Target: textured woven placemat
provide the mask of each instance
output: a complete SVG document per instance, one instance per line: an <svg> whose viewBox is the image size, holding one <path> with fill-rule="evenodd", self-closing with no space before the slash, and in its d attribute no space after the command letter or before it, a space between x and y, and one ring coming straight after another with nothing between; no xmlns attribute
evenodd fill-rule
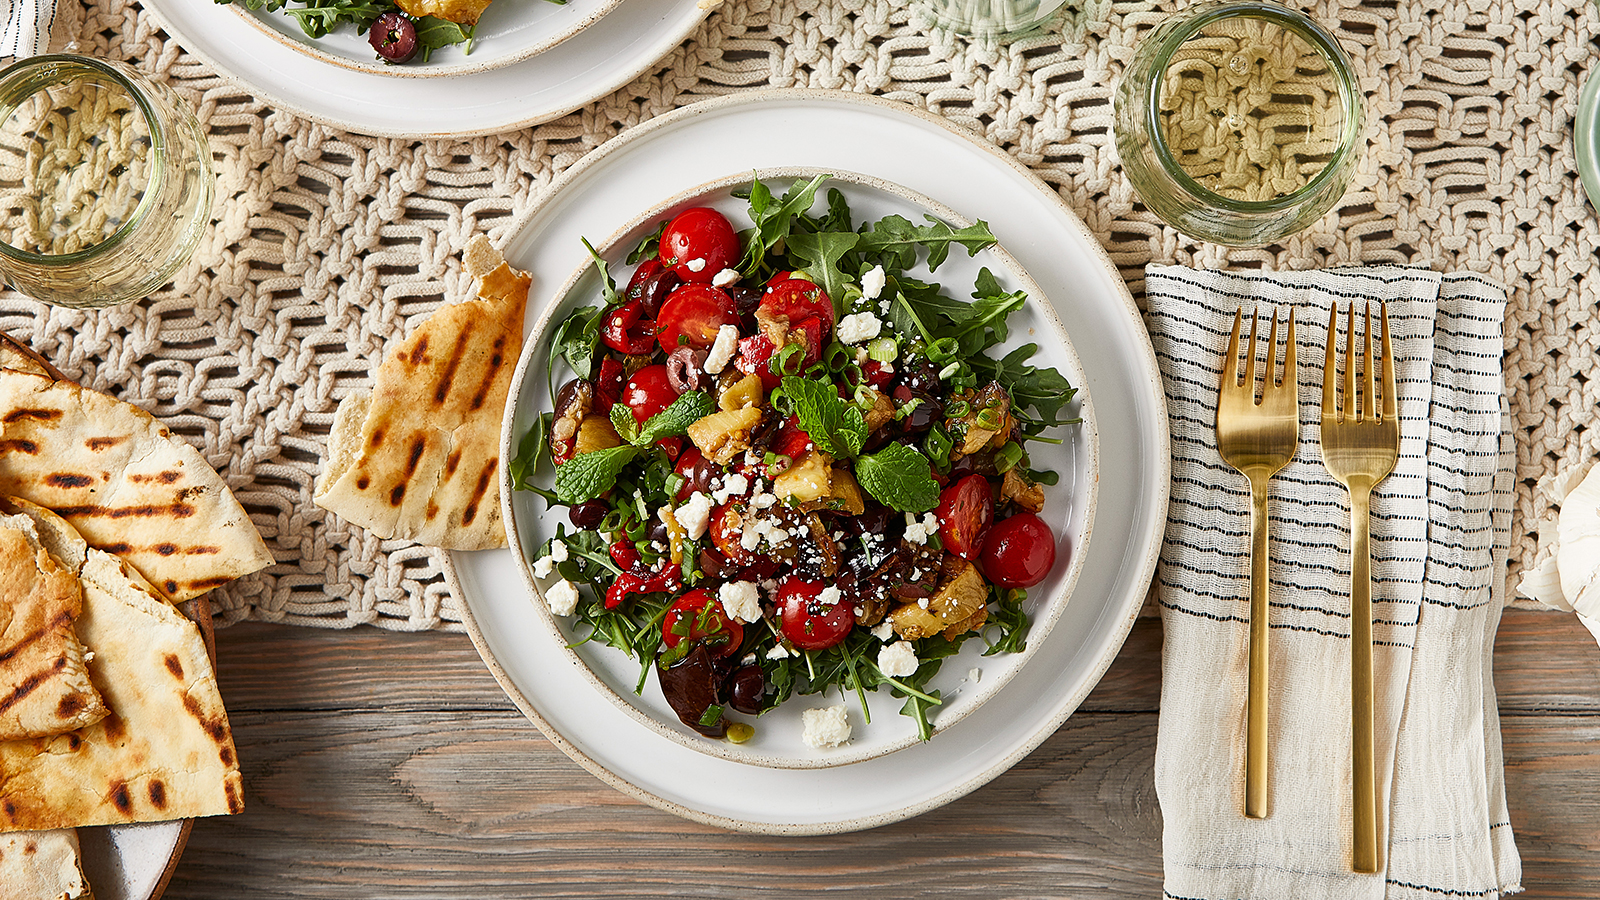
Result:
<svg viewBox="0 0 1600 900"><path fill-rule="evenodd" d="M458 628L460 615L429 549L375 539L312 505L311 487L338 399L366 382L387 345L444 301L471 288L458 264L460 247L478 230L500 239L515 214L581 155L635 124L696 99L765 86L827 88L878 94L924 107L987 135L1053 185L1101 239L1138 297L1146 263L1292 268L1358 263L1407 263L1478 272L1508 285L1507 365L1519 452L1512 576L1554 532L1554 514L1536 490L1542 474L1594 453L1600 265L1596 220L1577 179L1570 132L1579 86L1595 54L1595 19L1586 0L1319 0L1306 11L1336 29L1355 60L1368 101L1370 147L1339 210L1280 247L1237 252L1185 240L1145 211L1119 170L1111 138L1111 91L1139 38L1179 3L1074 1L1049 32L996 49L918 31L901 2L883 0L729 0L656 70L603 100L546 125L496 137L412 142L351 135L271 109L185 52L130 0L86 0L81 9L65 1L54 45L72 39L80 52L132 61L192 100L209 132L220 170L215 229L170 288L137 305L99 313L49 309L10 293L0 294L0 327L28 340L69 375L152 411L197 445L248 506L279 563L214 594L220 624L251 619L337 627L366 623L396 629Z"/></svg>

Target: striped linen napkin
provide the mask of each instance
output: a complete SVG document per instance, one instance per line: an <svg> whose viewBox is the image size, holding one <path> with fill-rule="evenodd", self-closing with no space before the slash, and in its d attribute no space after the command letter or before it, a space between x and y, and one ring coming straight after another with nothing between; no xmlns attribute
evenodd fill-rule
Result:
<svg viewBox="0 0 1600 900"><path fill-rule="evenodd" d="M4 22L0 34L0 55L22 59L46 53L51 28L56 16L56 0L0 0L0 22Z"/></svg>
<svg viewBox="0 0 1600 900"><path fill-rule="evenodd" d="M1521 871L1507 812L1490 654L1504 599L1513 459L1501 368L1505 290L1480 278L1404 267L1349 268L1297 273L1224 273L1179 267L1151 267L1145 272L1149 326L1163 374L1172 430L1172 496L1156 587L1166 637L1155 780L1164 818L1165 892L1169 900L1257 900L1494 898L1520 890ZM1330 307L1365 300L1387 300L1396 365L1402 450L1394 472L1378 486L1372 505L1375 725L1383 872L1373 875L1351 871L1349 497L1323 466L1319 441L1322 368ZM1249 486L1217 453L1214 425L1222 358L1236 309L1261 307L1265 334L1273 303L1296 312L1301 439L1295 457L1270 483L1270 816L1248 820L1243 813L1248 596Z"/></svg>

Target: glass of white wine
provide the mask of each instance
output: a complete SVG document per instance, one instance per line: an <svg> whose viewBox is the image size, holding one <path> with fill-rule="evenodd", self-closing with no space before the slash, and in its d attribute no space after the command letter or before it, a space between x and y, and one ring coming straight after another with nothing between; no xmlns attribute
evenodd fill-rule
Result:
<svg viewBox="0 0 1600 900"><path fill-rule="evenodd" d="M209 222L215 184L209 144L191 108L176 94L123 63L58 53L24 60L0 70L0 273L13 288L37 300L67 307L104 307L137 300L159 289L190 259Z"/></svg>
<svg viewBox="0 0 1600 900"><path fill-rule="evenodd" d="M1306 15L1268 0L1201 3L1162 23L1142 41L1116 92L1115 139L1124 170L1147 207L1178 230L1194 238L1235 246L1262 246L1299 231L1328 211L1346 191L1362 142L1362 98L1347 54L1336 39Z"/></svg>

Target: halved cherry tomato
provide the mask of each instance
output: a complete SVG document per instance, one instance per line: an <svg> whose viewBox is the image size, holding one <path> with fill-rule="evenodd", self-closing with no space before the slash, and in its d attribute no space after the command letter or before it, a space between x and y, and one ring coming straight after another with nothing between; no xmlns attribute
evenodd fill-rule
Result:
<svg viewBox="0 0 1600 900"><path fill-rule="evenodd" d="M720 289L706 284L686 284L673 292L662 305L657 321L657 336L663 350L669 354L685 345L703 349L711 347L724 324L737 324L738 316L733 298Z"/></svg>
<svg viewBox="0 0 1600 900"><path fill-rule="evenodd" d="M709 493L710 480L716 472L715 466L705 460L698 447L691 445L676 458L675 473L685 480L676 493L676 499L680 501L687 500L690 495L697 491Z"/></svg>
<svg viewBox="0 0 1600 900"><path fill-rule="evenodd" d="M941 491L937 514L940 525L940 537L945 549L966 560L972 560L978 557L983 546L985 537L993 521L994 507L993 491L987 478L980 474L971 474Z"/></svg>
<svg viewBox="0 0 1600 900"><path fill-rule="evenodd" d="M666 364L655 364L641 369L628 379L618 400L631 409L637 422L642 425L652 416L660 412L677 399L678 393L671 384Z"/></svg>
<svg viewBox="0 0 1600 900"><path fill-rule="evenodd" d="M797 460L813 446L811 436L801 428L797 415L791 415L780 427L771 444L773 452Z"/></svg>
<svg viewBox="0 0 1600 900"><path fill-rule="evenodd" d="M696 589L681 596L669 608L662 621L663 643L668 648L674 648L685 639L702 643L714 657L724 657L739 651L744 636L742 625L725 614L718 599L705 589Z"/></svg>
<svg viewBox="0 0 1600 900"><path fill-rule="evenodd" d="M786 639L796 647L806 650L826 649L843 641L855 624L853 605L841 597L831 604L822 603L820 597L825 587L824 583L805 580L791 574L780 582L774 597L779 610L781 628Z"/></svg>
<svg viewBox="0 0 1600 900"><path fill-rule="evenodd" d="M782 375L773 370L772 358L778 352L770 339L763 333L739 340L739 355L735 362L737 368L746 374L756 374L760 376L765 390L770 391L779 386ZM803 341L805 349L798 358L789 358L784 361L785 370L791 373L803 371L820 360L824 327L819 318L812 316L791 324L789 330L791 344Z"/></svg>
<svg viewBox="0 0 1600 900"><path fill-rule="evenodd" d="M713 543L729 563L735 567L746 567L758 562L758 557L754 551L745 549L742 544L743 520L746 510L744 503L723 503L712 510L708 531Z"/></svg>
<svg viewBox="0 0 1600 900"><path fill-rule="evenodd" d="M630 300L608 314L601 332L606 345L618 352L631 355L642 355L650 352L655 344L656 322L645 317L643 304L637 300Z"/></svg>
<svg viewBox="0 0 1600 900"><path fill-rule="evenodd" d="M624 383L624 369L621 363L607 355L603 360L595 380L596 406L599 411L608 414L612 406L620 396Z"/></svg>
<svg viewBox="0 0 1600 900"><path fill-rule="evenodd" d="M1025 588L1038 584L1047 576L1056 558L1055 538L1049 526L1035 514L1023 512L1011 516L995 524L985 539L979 562L984 574L993 583L1004 588Z"/></svg>
<svg viewBox="0 0 1600 900"><path fill-rule="evenodd" d="M630 299L639 299L639 294L644 282L665 268L659 259L648 259L640 263L632 275L624 293Z"/></svg>
<svg viewBox="0 0 1600 900"><path fill-rule="evenodd" d="M821 321L823 327L816 338L819 344L825 341L834 326L835 318L833 303L821 286L803 279L788 279L773 286L761 300L758 308L773 316L782 316L790 321L792 330L805 320L814 317Z"/></svg>
<svg viewBox="0 0 1600 900"><path fill-rule="evenodd" d="M741 255L737 233L723 215L709 207L696 207L684 211L670 221L660 236L660 256L663 264L672 267L678 276L686 282L708 284L722 270L737 265Z"/></svg>

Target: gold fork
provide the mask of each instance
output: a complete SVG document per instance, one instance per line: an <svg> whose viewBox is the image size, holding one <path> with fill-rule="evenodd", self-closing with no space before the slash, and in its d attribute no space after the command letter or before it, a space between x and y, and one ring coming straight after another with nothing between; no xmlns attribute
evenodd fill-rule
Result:
<svg viewBox="0 0 1600 900"><path fill-rule="evenodd" d="M1342 411L1336 396L1337 363L1335 346L1339 311L1336 303L1330 315L1321 412L1321 442L1324 462L1330 473L1348 489L1351 499L1351 527L1352 767L1354 830L1354 869L1359 872L1379 871L1378 832L1373 735L1372 631L1369 526L1370 499L1374 486L1392 471L1398 456L1399 437L1395 381L1386 306L1381 304L1381 411L1375 393L1371 304L1365 311L1363 377L1359 403L1357 398L1355 309L1353 303L1348 307L1344 364Z"/></svg>
<svg viewBox="0 0 1600 900"><path fill-rule="evenodd" d="M1260 402L1256 400L1256 352L1259 312L1252 313L1250 342L1243 382L1238 375L1242 309L1237 312L1225 359L1219 392L1216 427L1219 452L1223 460L1246 476L1251 484L1251 565L1248 670L1245 815L1260 819L1268 815L1268 536L1267 493L1269 480L1292 459L1297 444L1298 422L1295 333L1292 307L1288 315L1283 378L1274 380L1279 315L1274 308Z"/></svg>

